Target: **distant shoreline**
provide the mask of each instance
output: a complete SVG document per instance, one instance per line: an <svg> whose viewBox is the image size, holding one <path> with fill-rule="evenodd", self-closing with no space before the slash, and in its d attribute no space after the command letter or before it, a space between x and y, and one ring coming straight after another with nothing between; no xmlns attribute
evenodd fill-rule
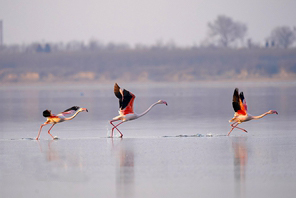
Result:
<svg viewBox="0 0 296 198"><path fill-rule="evenodd" d="M146 85L151 86L164 87L169 85L184 86L209 86L213 87L228 86L247 85L256 84L256 86L262 85L264 86L268 85L272 86L276 86L280 84L292 86L296 86L296 79L278 79L269 78L265 79L261 79L237 80L232 79L210 80L183 81L176 82L174 81L170 82L171 81L148 81L144 82L134 81L124 81L120 80L108 81L100 82L102 81L81 81L49 82L24 82L4 83L0 83L0 89L4 90L8 88L11 89L15 88L18 89L28 89L33 88L40 89L38 88L47 89L78 89L82 88L85 89L110 88L115 82L131 86L144 86Z"/></svg>

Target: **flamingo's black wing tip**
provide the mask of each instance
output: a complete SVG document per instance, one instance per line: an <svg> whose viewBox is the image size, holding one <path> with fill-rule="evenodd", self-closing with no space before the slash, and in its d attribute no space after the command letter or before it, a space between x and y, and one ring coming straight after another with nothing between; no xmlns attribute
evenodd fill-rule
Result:
<svg viewBox="0 0 296 198"><path fill-rule="evenodd" d="M240 95L239 95L242 101L244 101L245 97L244 98L244 93L242 92L240 92Z"/></svg>
<svg viewBox="0 0 296 198"><path fill-rule="evenodd" d="M233 102L239 102L239 92L238 88L235 88L233 95Z"/></svg>
<svg viewBox="0 0 296 198"><path fill-rule="evenodd" d="M114 93L115 95L118 99L122 99L122 96L120 92L120 88L117 83L115 83L114 88Z"/></svg>
<svg viewBox="0 0 296 198"><path fill-rule="evenodd" d="M74 106L69 109L71 110L75 110L76 111L81 107L77 106Z"/></svg>
<svg viewBox="0 0 296 198"><path fill-rule="evenodd" d="M72 107L63 111L63 112L67 112L72 110L76 111L81 107L77 106L72 106Z"/></svg>

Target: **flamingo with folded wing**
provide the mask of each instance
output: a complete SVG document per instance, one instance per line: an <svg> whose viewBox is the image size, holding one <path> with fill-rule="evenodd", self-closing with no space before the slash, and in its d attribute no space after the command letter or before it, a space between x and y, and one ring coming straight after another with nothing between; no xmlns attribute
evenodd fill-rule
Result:
<svg viewBox="0 0 296 198"><path fill-rule="evenodd" d="M40 126L40 128L37 136L36 139L37 140L39 139L42 128L44 126L48 124L52 124L52 125L48 131L48 133L54 140L55 138L50 132L54 125L55 125L62 122L71 120L77 116L78 114L79 113L84 111L88 112L89 111L85 108L81 108L77 106L74 106L56 115L52 114L51 111L52 110L47 110L43 111L43 116L47 118L46 122ZM70 117L65 117L65 115L70 114L71 114L73 113L75 114Z"/></svg>

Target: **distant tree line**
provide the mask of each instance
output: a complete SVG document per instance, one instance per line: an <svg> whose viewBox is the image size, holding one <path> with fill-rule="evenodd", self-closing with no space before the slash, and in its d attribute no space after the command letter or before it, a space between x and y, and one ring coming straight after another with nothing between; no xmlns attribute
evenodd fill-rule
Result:
<svg viewBox="0 0 296 198"><path fill-rule="evenodd" d="M76 41L65 43L35 43L28 45L0 46L0 83L7 82L13 82L34 81L43 82L66 81L112 81L116 80L131 81L186 81L228 79L259 79L266 78L289 79L295 80L296 74L296 48L292 48L296 38L294 29L285 26L275 28L267 38L265 45L254 44L249 38L246 43L247 26L243 23L235 21L226 16L222 15L208 24L209 33L206 42L199 46L179 47L172 41L165 43L160 40L150 46L138 44L132 47L124 43L111 43L105 44L94 39L87 43ZM237 47L239 43L241 47Z"/></svg>
<svg viewBox="0 0 296 198"><path fill-rule="evenodd" d="M235 43L239 42L243 43L247 33L248 28L247 28L246 24L239 22L235 21L231 18L223 15L219 15L215 21L208 23L208 27L209 31L208 38L212 44L217 44L217 46L228 47ZM287 26L281 26L273 29L271 33L267 38L266 44L270 42L271 45L267 44L264 46L268 47L273 46L271 47L287 48L291 47L294 43L296 39L296 27L292 28ZM252 47L251 39L248 39L247 44L248 47Z"/></svg>
<svg viewBox="0 0 296 198"><path fill-rule="evenodd" d="M212 48L154 48L128 49L114 46L114 49L108 49L77 51L53 51L49 53L30 53L24 52L16 53L0 52L0 82L11 82L34 81L46 82L61 81L112 81L116 80L129 81L188 81L222 79L233 79L237 80L241 79L280 78L285 79L290 78L294 79L296 72L296 49L282 49L262 48L248 49Z"/></svg>

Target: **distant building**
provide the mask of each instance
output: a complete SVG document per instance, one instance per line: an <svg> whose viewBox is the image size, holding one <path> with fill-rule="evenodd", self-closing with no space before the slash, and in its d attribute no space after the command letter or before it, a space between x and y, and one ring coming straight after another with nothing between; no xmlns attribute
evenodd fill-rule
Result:
<svg viewBox="0 0 296 198"><path fill-rule="evenodd" d="M269 47L269 43L270 42L266 41L265 46L267 49Z"/></svg>
<svg viewBox="0 0 296 198"><path fill-rule="evenodd" d="M36 48L36 52L41 52L50 53L51 52L51 48L50 44L46 43L45 46L42 44L38 44Z"/></svg>

